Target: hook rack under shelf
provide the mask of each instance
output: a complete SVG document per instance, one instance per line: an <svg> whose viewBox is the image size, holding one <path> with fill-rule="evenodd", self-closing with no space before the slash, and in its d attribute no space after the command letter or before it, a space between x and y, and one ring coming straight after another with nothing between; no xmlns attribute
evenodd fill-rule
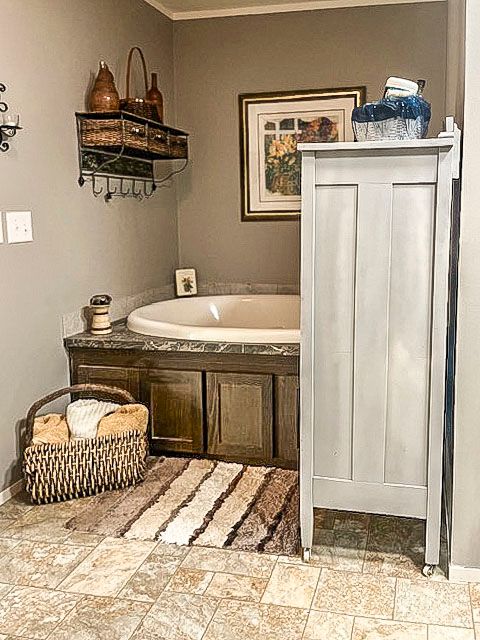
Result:
<svg viewBox="0 0 480 640"><path fill-rule="evenodd" d="M92 190L95 197L103 196L107 203L115 197L132 197L138 200L148 199L154 194L158 187L175 175L185 170L188 164L188 134L180 130L125 112L116 112L111 114L101 113L76 114L77 122L78 148L80 174L78 182L81 187L89 180L92 185ZM154 162L163 160L182 162L181 166L172 170L164 177L155 177Z"/></svg>

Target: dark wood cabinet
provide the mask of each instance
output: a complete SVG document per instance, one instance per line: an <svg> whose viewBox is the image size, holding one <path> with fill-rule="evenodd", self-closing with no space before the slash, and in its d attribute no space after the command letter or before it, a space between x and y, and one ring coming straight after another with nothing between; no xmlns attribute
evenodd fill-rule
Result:
<svg viewBox="0 0 480 640"><path fill-rule="evenodd" d="M103 384L124 389L132 394L135 398L139 397L140 386L139 385L140 373L138 369L125 367L110 366L86 365L82 364L77 367L75 381L79 383Z"/></svg>
<svg viewBox="0 0 480 640"><path fill-rule="evenodd" d="M272 459L273 439L272 376L236 373L207 373L207 405L208 453L246 461L261 460L261 461Z"/></svg>
<svg viewBox="0 0 480 640"><path fill-rule="evenodd" d="M163 370L149 370L143 374L141 384L141 399L150 407L151 435L152 444L163 452L187 452L198 453L203 451L203 417L202 394L202 374L198 372Z"/></svg>
<svg viewBox="0 0 480 640"><path fill-rule="evenodd" d="M106 350L84 347L69 350L72 383L83 382L100 383L123 388L148 406L150 411L150 441L152 454L174 453L185 455L189 454L248 463L269 464L291 468L297 468L298 448L298 356L243 355L226 353L154 352L124 349Z"/></svg>
<svg viewBox="0 0 480 640"><path fill-rule="evenodd" d="M274 381L275 423L274 451L273 456L274 458L287 463L292 466L297 466L298 457L299 435L299 380L298 376L275 376Z"/></svg>

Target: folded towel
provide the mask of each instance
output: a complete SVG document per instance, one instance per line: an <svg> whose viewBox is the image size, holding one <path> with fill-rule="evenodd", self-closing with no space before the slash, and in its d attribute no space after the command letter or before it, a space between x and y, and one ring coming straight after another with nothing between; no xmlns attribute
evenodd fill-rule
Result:
<svg viewBox="0 0 480 640"><path fill-rule="evenodd" d="M148 410L144 405L138 404L123 405L113 413L102 418L99 423L97 434L98 437L122 432L130 430L137 430L142 432L146 432L148 421Z"/></svg>
<svg viewBox="0 0 480 640"><path fill-rule="evenodd" d="M72 438L95 438L97 434L97 428L100 421L106 414L116 411L120 405L114 403L99 401L92 399L82 399L69 404L66 411L66 419Z"/></svg>
<svg viewBox="0 0 480 640"><path fill-rule="evenodd" d="M70 436L68 427L65 416L57 414L48 414L48 415L37 417L34 422L32 443L33 445L48 444L58 444L68 442Z"/></svg>

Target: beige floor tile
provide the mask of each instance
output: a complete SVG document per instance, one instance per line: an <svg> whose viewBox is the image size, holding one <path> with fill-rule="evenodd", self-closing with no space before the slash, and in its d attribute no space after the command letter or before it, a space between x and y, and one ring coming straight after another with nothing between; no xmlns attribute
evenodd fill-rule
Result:
<svg viewBox="0 0 480 640"><path fill-rule="evenodd" d="M37 541L52 542L64 542L69 536L71 532L64 527L69 518L65 513L61 517L46 505L45 507L35 507L16 519L12 525L2 531L2 537L8 537L20 539L28 539Z"/></svg>
<svg viewBox="0 0 480 640"><path fill-rule="evenodd" d="M184 552L175 554L170 544L168 548L154 548L152 552L129 580L120 593L118 597L147 602L154 602L169 582L173 575L180 565L184 557ZM166 553L171 550L173 553Z"/></svg>
<svg viewBox="0 0 480 640"><path fill-rule="evenodd" d="M400 552L405 550L414 551L423 551L425 540L425 522L417 519L388 516L371 516L369 530L369 534L367 544L367 550L374 551L392 551Z"/></svg>
<svg viewBox="0 0 480 640"><path fill-rule="evenodd" d="M75 606L79 600L79 596L55 591L30 587L15 587L0 599L0 633L41 640L47 637Z"/></svg>
<svg viewBox="0 0 480 640"><path fill-rule="evenodd" d="M133 636L131 640L200 640L212 618L216 609L217 603L216 599L200 595L169 592L164 592L161 597L152 607Z"/></svg>
<svg viewBox="0 0 480 640"><path fill-rule="evenodd" d="M15 522L15 518L3 517L5 516L0 515L0 535L2 534L1 533Z"/></svg>
<svg viewBox="0 0 480 640"><path fill-rule="evenodd" d="M13 586L12 584L0 583L0 600L10 591L12 590Z"/></svg>
<svg viewBox="0 0 480 640"><path fill-rule="evenodd" d="M428 630L428 640L475 640L475 633L473 629L468 629L456 627L439 626L435 625L429 625Z"/></svg>
<svg viewBox="0 0 480 640"><path fill-rule="evenodd" d="M320 530L315 532L312 553L312 564L319 566L348 571L356 571L361 572L363 567L367 538L367 532L357 532L345 530Z"/></svg>
<svg viewBox="0 0 480 640"><path fill-rule="evenodd" d="M334 529L352 532L362 533L367 533L369 527L371 515L370 514L349 512L336 512L334 519Z"/></svg>
<svg viewBox="0 0 480 640"><path fill-rule="evenodd" d="M202 640L301 640L308 614L306 610L288 607L242 602L231 600L222 600Z"/></svg>
<svg viewBox="0 0 480 640"><path fill-rule="evenodd" d="M469 585L471 603L473 614L473 618L474 622L479 623L480 621L480 583L473 583Z"/></svg>
<svg viewBox="0 0 480 640"><path fill-rule="evenodd" d="M271 604L304 608L309 609L311 605L315 590L321 570L319 568L293 564L282 563L278 563L274 569L263 596L261 602L265 604Z"/></svg>
<svg viewBox="0 0 480 640"><path fill-rule="evenodd" d="M334 527L335 522L335 518L338 512L332 510L322 509L314 509L314 526L315 530L321 529L332 530Z"/></svg>
<svg viewBox="0 0 480 640"><path fill-rule="evenodd" d="M215 573L205 595L221 598L227 598L246 601L259 602L264 592L268 582L267 578L257 578L232 574L220 573Z"/></svg>
<svg viewBox="0 0 480 640"><path fill-rule="evenodd" d="M400 552L366 551L363 567L363 572L371 574L416 579L422 579L422 571L424 564L424 554L421 552L414 552L404 551Z"/></svg>
<svg viewBox="0 0 480 640"><path fill-rule="evenodd" d="M365 618L356 618L353 629L352 640L427 640L427 625L422 624Z"/></svg>
<svg viewBox="0 0 480 640"><path fill-rule="evenodd" d="M11 518L15 519L20 517L33 508L34 506L31 502L27 492L21 492L2 505L0 507L0 517Z"/></svg>
<svg viewBox="0 0 480 640"><path fill-rule="evenodd" d="M437 582L430 580L413 580L398 578L397 583L395 610L394 618L398 620L450 626L473 627L468 588L468 585L456 584L444 582Z"/></svg>
<svg viewBox="0 0 480 640"><path fill-rule="evenodd" d="M388 619L393 617L395 590L395 578L323 569L319 581L312 608L318 610L323 610L345 614Z"/></svg>
<svg viewBox="0 0 480 640"><path fill-rule="evenodd" d="M114 596L118 594L149 555L155 545L151 542L143 541L130 541L123 539L107 538L98 545L82 563L61 583L60 589L71 592L102 596Z"/></svg>
<svg viewBox="0 0 480 640"><path fill-rule="evenodd" d="M103 597L86 596L64 620L49 637L50 640L128 640L150 608L150 604Z"/></svg>
<svg viewBox="0 0 480 640"><path fill-rule="evenodd" d="M207 571L231 573L256 577L266 578L270 577L277 559L276 556L238 551L233 551L220 549L197 547L192 547L189 553L182 564L183 568L190 568L201 569Z"/></svg>
<svg viewBox="0 0 480 640"><path fill-rule="evenodd" d="M213 572L210 572L197 569L191 569L179 568L171 578L166 588L167 591L172 591L182 593L190 593L200 595L204 594L214 575Z"/></svg>
<svg viewBox="0 0 480 640"><path fill-rule="evenodd" d="M15 547L19 545L21 541L19 540L8 538L0 538L0 561L7 554L12 551Z"/></svg>
<svg viewBox="0 0 480 640"><path fill-rule="evenodd" d="M23 540L6 555L0 559L0 581L21 585L54 588L58 586L83 559L90 553L90 549L85 547L53 543L53 544Z"/></svg>
<svg viewBox="0 0 480 640"><path fill-rule="evenodd" d="M475 623L474 627L475 633L475 638L476 640L480 640L480 623Z"/></svg>
<svg viewBox="0 0 480 640"><path fill-rule="evenodd" d="M308 620L302 640L350 640L352 632L354 617L350 616L327 612L311 611L309 614Z"/></svg>
<svg viewBox="0 0 480 640"><path fill-rule="evenodd" d="M94 547L104 540L104 536L86 532L72 531L69 536L64 543L69 544L81 545L83 546Z"/></svg>

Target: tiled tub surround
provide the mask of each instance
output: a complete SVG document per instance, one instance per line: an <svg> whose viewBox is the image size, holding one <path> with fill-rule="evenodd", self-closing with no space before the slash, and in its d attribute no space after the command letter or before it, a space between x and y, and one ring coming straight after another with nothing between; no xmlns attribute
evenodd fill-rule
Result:
<svg viewBox="0 0 480 640"><path fill-rule="evenodd" d="M299 294L299 285L286 285L251 283L198 283L198 295L263 294ZM119 297L114 296L110 310L111 321L117 321L125 318L134 310L145 305L169 299L175 297L174 284L169 284L161 287L149 289L134 295ZM87 330L86 306L78 310L62 315L62 331L65 338Z"/></svg>
<svg viewBox="0 0 480 640"><path fill-rule="evenodd" d="M174 295L174 286L171 284L160 287L149 289L134 295L118 297L113 297L112 303L110 309L110 316L112 321L118 321L127 317L131 311L141 306L164 300L171 299ZM82 308L62 316L62 329L64 338L87 330L87 322L88 307L82 307Z"/></svg>
<svg viewBox="0 0 480 640"><path fill-rule="evenodd" d="M154 542L136 542L67 530L64 523L90 508L93 498L43 506L32 506L22 494L0 507L0 640L195 640L476 640L480 640L480 589L475 585L449 583L440 574L429 580L422 576L423 521L329 511L316 511L313 559L307 566L300 558L195 547L183 547Z"/></svg>

